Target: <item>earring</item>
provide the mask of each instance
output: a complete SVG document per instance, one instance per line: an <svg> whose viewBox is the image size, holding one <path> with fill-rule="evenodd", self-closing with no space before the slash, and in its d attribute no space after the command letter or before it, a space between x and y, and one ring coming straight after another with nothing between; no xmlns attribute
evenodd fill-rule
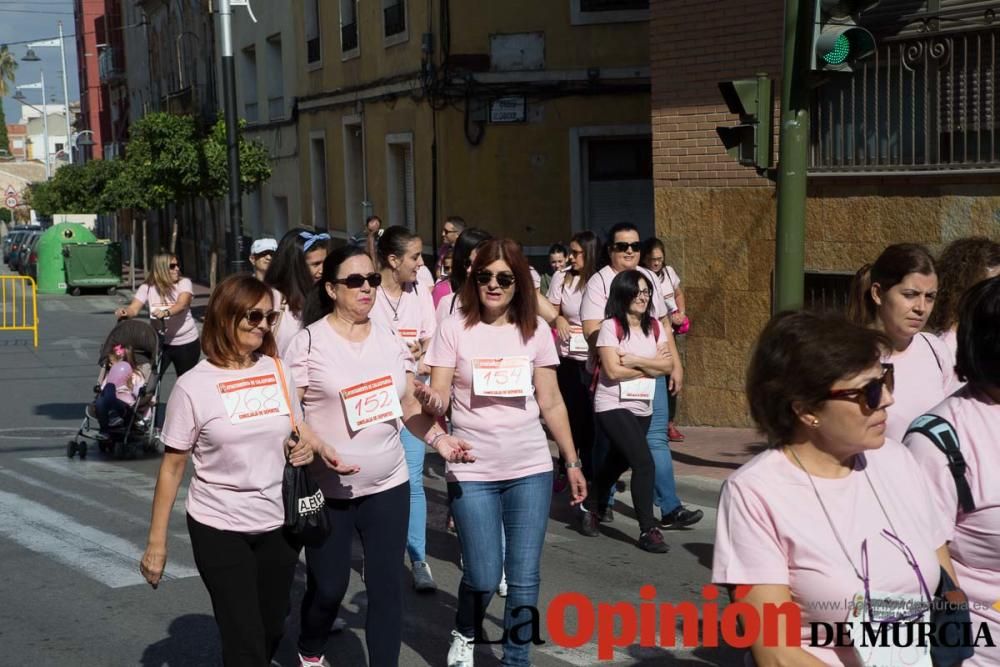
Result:
<svg viewBox="0 0 1000 667"><path fill-rule="evenodd" d="M818 419L814 418L811 423L811 425L813 428L817 428L819 426L819 422L820 423Z"/></svg>

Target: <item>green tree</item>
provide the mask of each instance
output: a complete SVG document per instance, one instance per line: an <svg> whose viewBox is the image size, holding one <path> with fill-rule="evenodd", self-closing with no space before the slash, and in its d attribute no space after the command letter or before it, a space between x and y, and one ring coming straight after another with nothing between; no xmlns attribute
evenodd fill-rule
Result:
<svg viewBox="0 0 1000 667"><path fill-rule="evenodd" d="M15 74L18 64L12 53L8 50L8 45L0 45L0 150L10 153L9 140L6 125L6 120L2 104L2 98L8 95L12 86L15 81Z"/></svg>
<svg viewBox="0 0 1000 667"><path fill-rule="evenodd" d="M120 196L110 186L122 170L123 164L122 160L102 160L88 162L81 165L67 165L59 169L50 180L32 184L27 191L27 201L35 210L44 215L50 215L56 213L111 213L128 206L125 198Z"/></svg>

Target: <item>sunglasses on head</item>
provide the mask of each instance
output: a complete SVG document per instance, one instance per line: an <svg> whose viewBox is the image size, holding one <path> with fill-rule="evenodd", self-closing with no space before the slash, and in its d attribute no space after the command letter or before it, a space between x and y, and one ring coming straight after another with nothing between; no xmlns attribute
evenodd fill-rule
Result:
<svg viewBox="0 0 1000 667"><path fill-rule="evenodd" d="M366 281L370 287L375 288L381 284L382 280L381 274L375 272L366 275L358 274L351 274L344 278L329 281L334 284L342 284L351 289L360 289Z"/></svg>
<svg viewBox="0 0 1000 667"><path fill-rule="evenodd" d="M626 242L616 242L610 245L615 252L623 253L631 249L634 252L639 252L642 246L640 242L634 242L630 243Z"/></svg>
<svg viewBox="0 0 1000 667"><path fill-rule="evenodd" d="M489 271L480 271L475 276L476 283L482 286L488 286L495 276L497 284L503 289L507 289L514 285L516 279L513 273L507 272L494 273Z"/></svg>
<svg viewBox="0 0 1000 667"><path fill-rule="evenodd" d="M273 310L265 311L259 309L251 309L246 312L245 317L251 327L256 327L266 320L268 327L273 328L280 319L282 312Z"/></svg>
<svg viewBox="0 0 1000 667"><path fill-rule="evenodd" d="M175 263L177 262L173 263L170 263L169 265L169 269L173 270L175 269L179 269L179 263Z"/></svg>
<svg viewBox="0 0 1000 667"><path fill-rule="evenodd" d="M879 378L872 379L860 388L829 391L827 399L856 401L864 409L872 411L877 410L882 401L883 387L892 393L894 387L894 364L882 363L883 373Z"/></svg>

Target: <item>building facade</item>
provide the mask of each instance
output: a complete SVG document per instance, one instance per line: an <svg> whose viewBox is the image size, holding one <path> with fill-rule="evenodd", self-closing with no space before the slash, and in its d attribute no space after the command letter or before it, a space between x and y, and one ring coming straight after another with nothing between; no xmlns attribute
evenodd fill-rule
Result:
<svg viewBox="0 0 1000 667"><path fill-rule="evenodd" d="M300 205L300 221L345 239L361 231L366 216L377 213L387 225L402 224L417 230L428 247L436 243L442 219L459 214L467 223L522 240L530 254L543 255L551 242L566 241L576 230L593 229L599 232L626 218L653 232L651 145L649 98L648 3L640 1L553 0L549 2L458 3L441 1L383 0L376 2L299 0L292 3L295 33ZM259 101L282 91L257 92Z"/></svg>
<svg viewBox="0 0 1000 667"><path fill-rule="evenodd" d="M17 123L13 124L9 123L6 126L10 149L10 157L20 161L28 159L28 128L26 124Z"/></svg>
<svg viewBox="0 0 1000 667"><path fill-rule="evenodd" d="M1000 32L994 19L1000 2L969 0L884 0L863 19L878 40L878 53L850 74L838 76L813 91L806 241L806 307L842 308L849 279L862 264L873 261L887 244L906 241L925 243L936 252L952 240L975 233L997 237L1000 224L1000 100L996 86ZM772 313L776 211L774 183L728 157L716 134L716 127L737 124L719 95L718 82L768 73L775 81L775 96L780 89L784 3L772 0L749 4L735 0L653 0L651 29L653 154L657 232L667 244L668 258L681 274L693 324L687 343L686 377L680 418L687 423L742 426L750 424L743 392L744 372L754 340Z"/></svg>
<svg viewBox="0 0 1000 667"><path fill-rule="evenodd" d="M74 10L78 76L80 95L80 111L77 127L78 131L88 130L93 133L89 136L94 145L81 146L77 153L84 161L102 157L104 144L111 131L110 110L108 106L107 90L102 87L99 45L106 45L110 33L105 10L105 0L74 0Z"/></svg>

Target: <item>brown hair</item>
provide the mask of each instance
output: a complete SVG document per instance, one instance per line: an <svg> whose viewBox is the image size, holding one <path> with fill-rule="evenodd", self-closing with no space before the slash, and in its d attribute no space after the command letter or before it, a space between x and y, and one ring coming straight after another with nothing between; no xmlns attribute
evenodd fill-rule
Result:
<svg viewBox="0 0 1000 667"><path fill-rule="evenodd" d="M459 297L465 317L466 328L470 328L481 321L482 307L475 275L496 261L503 260L509 265L515 278L513 299L508 307L508 318L520 331L523 340L527 342L534 334L537 328L537 303L533 280L528 264L518 243L510 239L490 239L477 246L477 254ZM457 271L459 267L453 267L453 271Z"/></svg>
<svg viewBox="0 0 1000 667"><path fill-rule="evenodd" d="M151 270L145 282L149 287L154 287L163 299L175 299L176 284L170 279L169 266L176 257L175 255L167 253L160 253L153 256Z"/></svg>
<svg viewBox="0 0 1000 667"><path fill-rule="evenodd" d="M796 430L798 418L792 407L793 403L800 402L809 407L815 407L825 401L831 386L838 380L855 375L877 364L890 343L884 334L848 321L842 315L801 312L782 312L774 316L758 337L747 372L746 393L752 418L774 447L788 443Z"/></svg>
<svg viewBox="0 0 1000 667"><path fill-rule="evenodd" d="M959 305L963 295L974 285L986 279L986 270L1000 265L1000 243L985 237L969 237L954 241L945 248L938 260L939 288L934 308L928 323L928 328L933 331L940 332L950 329L959 320Z"/></svg>
<svg viewBox="0 0 1000 667"><path fill-rule="evenodd" d="M263 299L273 300L271 288L247 273L228 277L216 286L210 297L204 322L201 341L204 354L212 364L221 367L227 367L241 361L237 340L239 325L248 310L252 309ZM277 348L272 330L265 333L257 353L268 356L277 357Z"/></svg>
<svg viewBox="0 0 1000 667"><path fill-rule="evenodd" d="M859 269L852 282L850 299L848 304L847 315L851 321L862 326L872 326L877 319L878 308L871 296L871 287L877 283L884 293L904 280L906 276L912 273L919 273L925 275L934 275L936 271L934 260L925 246L911 243L902 243L888 246L873 264L867 264Z"/></svg>

